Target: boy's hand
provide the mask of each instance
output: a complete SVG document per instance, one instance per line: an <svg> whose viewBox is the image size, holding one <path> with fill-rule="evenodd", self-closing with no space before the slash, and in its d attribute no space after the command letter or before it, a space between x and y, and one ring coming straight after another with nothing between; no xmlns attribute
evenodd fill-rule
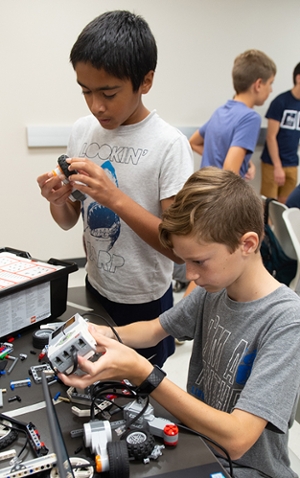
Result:
<svg viewBox="0 0 300 478"><path fill-rule="evenodd" d="M100 333L105 328L101 327L96 327L90 324L89 331L93 336L97 343L97 352L103 354L95 363L82 357L78 356L78 365L81 370L85 372L85 375L79 376L75 374L68 376L62 374L58 374L59 378L68 386L72 386L80 388L84 388L98 381L113 380L120 380L127 379L135 385L139 385L151 373L153 366L148 360L140 355L132 349Z"/></svg>
<svg viewBox="0 0 300 478"><path fill-rule="evenodd" d="M285 183L285 178L286 180L285 173L285 172L281 165L277 165L279 166L274 167L274 182L279 186L283 186Z"/></svg>
<svg viewBox="0 0 300 478"><path fill-rule="evenodd" d="M245 175L245 179L249 181L254 179L256 170L254 163L250 160L249 163L248 170L246 174Z"/></svg>
<svg viewBox="0 0 300 478"><path fill-rule="evenodd" d="M66 161L70 164L69 171L76 170L78 174L69 176L70 183L77 182L73 185L77 189L91 197L100 204L113 210L113 208L119 198L123 194L120 190L108 176L104 170L104 169L87 159L83 158L73 158Z"/></svg>
<svg viewBox="0 0 300 478"><path fill-rule="evenodd" d="M73 189L72 184L62 184L62 180L59 176L55 176L51 172L40 175L37 179L38 184L41 190L41 195L47 199L50 203L56 206L63 206L66 202Z"/></svg>
<svg viewBox="0 0 300 478"><path fill-rule="evenodd" d="M94 324L96 323L89 323L88 328L89 328L91 333L95 333L100 334L111 339L118 340L116 335L115 335L113 331L110 327L105 325L105 326Z"/></svg>

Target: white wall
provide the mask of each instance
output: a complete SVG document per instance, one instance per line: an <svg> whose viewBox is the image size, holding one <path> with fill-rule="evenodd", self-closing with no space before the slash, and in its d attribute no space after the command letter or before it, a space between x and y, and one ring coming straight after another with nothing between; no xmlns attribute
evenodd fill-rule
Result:
<svg viewBox="0 0 300 478"><path fill-rule="evenodd" d="M164 119L177 126L198 126L208 118L213 110L233 95L231 80L231 68L235 56L249 48L261 49L271 56L278 66L278 72L271 97L291 87L292 83L291 75L293 67L300 61L300 30L299 26L300 10L300 0L191 0L62 0L0 0L0 86L0 115L1 181L0 185L1 203L1 247L7 246L26 250L39 259L78 257L83 256L80 222L72 231L64 232L51 220L48 204L41 196L36 181L38 175L55 167L57 157L64 152L64 148L27 148L26 125L70 125L79 117L88 112L68 59L70 50L79 33L88 22L106 10L127 9L143 15L150 25L158 43L159 59L153 90L145 97L145 103L149 109L155 108ZM263 116L270 100L258 110Z"/></svg>

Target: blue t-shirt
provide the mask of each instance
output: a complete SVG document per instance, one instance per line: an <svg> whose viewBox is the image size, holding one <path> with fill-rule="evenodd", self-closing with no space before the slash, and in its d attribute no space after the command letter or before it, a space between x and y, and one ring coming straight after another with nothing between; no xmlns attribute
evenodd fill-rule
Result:
<svg viewBox="0 0 300 478"><path fill-rule="evenodd" d="M298 150L300 135L300 100L295 98L290 90L286 92L281 94L272 101L266 113L266 118L275 120L280 123L280 128L277 136L277 140L281 162L283 167L298 166L299 160L297 152ZM267 144L265 143L261 158L264 163L273 164L268 151Z"/></svg>
<svg viewBox="0 0 300 478"><path fill-rule="evenodd" d="M202 159L201 167L210 166L214 166L222 169L229 148L235 146L246 149L246 154L240 170L240 174L243 178L247 172L250 159L256 145L260 129L261 121L260 115L240 101L228 100L227 103L217 109L206 123L199 128L199 132L204 139L204 149Z"/></svg>

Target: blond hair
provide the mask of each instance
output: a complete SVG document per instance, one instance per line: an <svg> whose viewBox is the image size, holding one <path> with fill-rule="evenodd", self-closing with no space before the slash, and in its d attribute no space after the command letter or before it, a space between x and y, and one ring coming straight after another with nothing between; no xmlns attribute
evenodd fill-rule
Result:
<svg viewBox="0 0 300 478"><path fill-rule="evenodd" d="M260 79L265 83L273 76L276 74L276 66L272 59L271 59L264 53L258 50L252 49L246 51L238 56L235 59L232 71L232 76L234 88L237 94L247 91L253 83Z"/></svg>
<svg viewBox="0 0 300 478"><path fill-rule="evenodd" d="M226 245L232 253L239 245L241 237L249 231L257 233L260 245L264 232L263 207L261 199L254 190L244 179L232 172L212 167L206 167L192 174L183 187L175 197L174 203L165 211L159 229L161 243L168 248L173 248L172 235L181 236L191 235L197 239L208 243L214 242Z"/></svg>

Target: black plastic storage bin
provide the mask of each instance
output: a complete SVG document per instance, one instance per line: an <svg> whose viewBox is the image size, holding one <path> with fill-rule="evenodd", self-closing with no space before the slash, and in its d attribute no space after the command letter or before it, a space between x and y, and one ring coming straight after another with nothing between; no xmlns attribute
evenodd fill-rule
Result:
<svg viewBox="0 0 300 478"><path fill-rule="evenodd" d="M62 261L57 259L51 258L46 262L41 261L32 258L28 252L23 251L7 247L0 248L0 280L5 266L1 266L1 253L9 253L12 257L12 261L18 268L18 259L21 265L26 264L26 260L34 268L35 264L51 268L59 267L59 270L54 270L34 278L29 279L17 284L5 286L1 283L0 290L0 342L4 338L10 335L15 335L23 329L44 321L45 320L50 321L55 319L61 315L66 311L67 305L68 274L78 270L77 264L73 262ZM24 327L15 327L11 316L10 318L12 323L8 326L8 318L2 313L1 302L8 298L12 301L17 297L16 294L46 283L50 283L50 314L44 318L24 324ZM6 255L2 254L2 259L6 261Z"/></svg>

